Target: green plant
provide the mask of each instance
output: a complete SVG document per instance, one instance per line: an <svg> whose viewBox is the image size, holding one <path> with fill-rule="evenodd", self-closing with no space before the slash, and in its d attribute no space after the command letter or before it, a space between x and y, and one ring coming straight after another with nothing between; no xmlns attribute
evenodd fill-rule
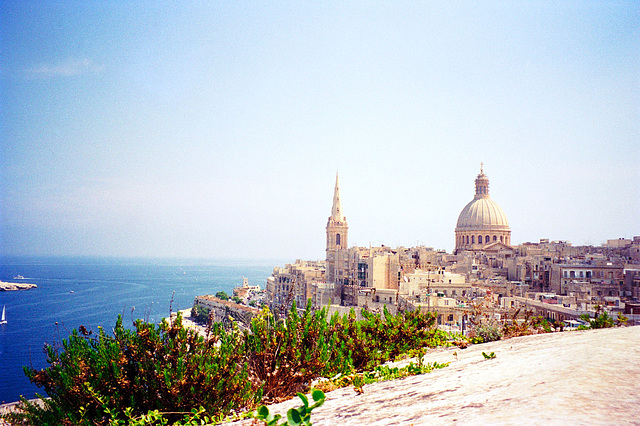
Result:
<svg viewBox="0 0 640 426"><path fill-rule="evenodd" d="M367 384L390 380L428 373L436 369L446 368L450 363L424 363L420 357L417 363L411 362L407 365L403 367L391 367L387 365L376 366L372 371L357 373L353 371L347 374L342 374L337 376L332 379L322 382L317 386L327 390L331 390L352 385L358 393L363 393L362 387Z"/></svg>
<svg viewBox="0 0 640 426"><path fill-rule="evenodd" d="M496 356L497 355L493 352L492 352L488 354L484 352L482 352L483 357L486 359L494 359Z"/></svg>
<svg viewBox="0 0 640 426"><path fill-rule="evenodd" d="M476 327L475 332L478 337L482 338L482 342L486 343L494 341L500 340L502 336L501 327L497 322L492 321L490 322L485 322Z"/></svg>
<svg viewBox="0 0 640 426"><path fill-rule="evenodd" d="M287 420L283 423L277 423L283 417L279 414L271 414L265 405L260 406L254 414L254 418L264 421L268 426L285 425L293 426L304 425L311 425L310 417L312 410L322 405L325 401L325 395L321 390L315 389L310 392L311 394L314 404L310 406L307 396L301 393L297 393L298 397L302 400L303 405L297 408L291 408L287 413Z"/></svg>
<svg viewBox="0 0 640 426"><path fill-rule="evenodd" d="M195 319L197 323L204 324L208 324L209 320L210 312L210 308L202 306L198 304L194 304L191 311L191 317Z"/></svg>
<svg viewBox="0 0 640 426"><path fill-rule="evenodd" d="M222 291L220 291L215 294L216 299L217 298L223 300L229 300L229 297L226 292Z"/></svg>
<svg viewBox="0 0 640 426"><path fill-rule="evenodd" d="M626 326L628 322L628 317L627 317L620 312L618 312L617 316L616 325L621 326Z"/></svg>
<svg viewBox="0 0 640 426"><path fill-rule="evenodd" d="M280 320L266 307L251 322L250 329L244 332L244 350L247 355L247 364L252 377L259 389L259 397L271 400L304 391L309 383L325 371L334 350L328 343L328 324L326 320L327 309L313 312L310 301L301 316L294 302L285 320Z"/></svg>
<svg viewBox="0 0 640 426"><path fill-rule="evenodd" d="M578 329L590 328L594 329L605 328L609 328L614 326L614 319L609 316L605 310L599 313L600 309L597 309L594 319L590 318L588 314L584 314L580 316L581 319L589 323L589 327L585 327L583 328L579 327Z"/></svg>
<svg viewBox="0 0 640 426"><path fill-rule="evenodd" d="M226 330L221 323L209 323L207 340L183 326L180 313L174 321L157 325L136 321L133 330L125 329L119 316L111 337L100 328L96 335L81 327L64 340L60 349L49 347L47 353L49 367L41 370L25 368L25 373L33 383L44 389L49 398L40 405L22 401L22 412L10 418L12 422L22 424L89 425L146 424L177 424L183 416L190 416L194 407L203 407L199 415L220 418L230 412L249 408L260 402L273 400L306 391L309 383L320 377L351 377L350 383L420 373L436 366L411 364L398 370L378 366L405 353L423 353L423 348L449 344L450 335L435 328L435 313L404 312L392 316L385 308L382 314L364 313L364 320L356 321L354 312L327 318L327 308L313 312L310 304L300 313L294 303L285 318L279 319L266 308L251 321L249 330L240 333L236 325Z"/></svg>
<svg viewBox="0 0 640 426"><path fill-rule="evenodd" d="M49 367L42 370L25 368L25 373L34 384L45 389L49 399L42 409L23 403L23 419L34 424L90 424L105 425L117 420L126 420L127 413L134 418L158 411L167 413L167 421L174 422L194 407L203 406L208 413L221 414L251 404L253 400L253 390L244 361L245 357L240 333L236 330L226 331L219 325L212 326L211 339L206 341L194 331L183 328L179 314L174 322L157 325L136 321L134 330L125 329L119 316L112 336L107 335L101 327L97 336L93 336L82 327L80 333L76 330L62 342L62 352L49 347L47 351Z"/></svg>

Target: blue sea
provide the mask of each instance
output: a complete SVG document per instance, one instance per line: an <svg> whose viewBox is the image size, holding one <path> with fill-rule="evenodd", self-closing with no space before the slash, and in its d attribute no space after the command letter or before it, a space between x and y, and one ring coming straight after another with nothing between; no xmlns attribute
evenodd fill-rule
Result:
<svg viewBox="0 0 640 426"><path fill-rule="evenodd" d="M0 282L20 282L36 284L38 288L29 290L0 292L0 311L6 305L7 324L0 325L0 403L17 401L21 395L31 399L38 393L44 394L43 390L30 383L23 372L23 365L41 369L47 366L44 344L57 344L81 325L96 332L100 325L109 333L121 313L124 325L131 327L134 320L139 318L157 324L172 311L190 308L196 296L224 291L230 294L233 288L242 284L243 277L248 277L249 284L264 287L276 261L210 260L79 258L18 258L0 257Z"/></svg>

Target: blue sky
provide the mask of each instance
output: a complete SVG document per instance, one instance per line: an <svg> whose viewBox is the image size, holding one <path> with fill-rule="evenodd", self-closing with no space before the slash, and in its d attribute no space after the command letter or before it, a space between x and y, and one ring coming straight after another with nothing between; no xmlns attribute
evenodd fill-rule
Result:
<svg viewBox="0 0 640 426"><path fill-rule="evenodd" d="M640 234L640 2L226 2L1 2L0 12L0 250L6 254L28 254L323 259L326 225L331 208L335 173L339 170L343 208L349 222L349 245L425 245L452 251L457 215L472 198L480 161L490 180L490 194L503 208L511 224L513 244L546 238L598 245L608 239Z"/></svg>

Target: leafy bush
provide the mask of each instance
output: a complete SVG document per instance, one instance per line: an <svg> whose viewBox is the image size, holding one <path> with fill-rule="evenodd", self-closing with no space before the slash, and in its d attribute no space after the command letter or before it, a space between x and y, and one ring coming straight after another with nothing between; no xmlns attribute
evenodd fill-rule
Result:
<svg viewBox="0 0 640 426"><path fill-rule="evenodd" d="M614 326L614 319L609 316L605 310L600 313L597 311L594 319L590 318L588 314L584 314L580 316L581 319L588 322L591 327L582 327L585 328L590 328L594 329L605 328L609 328Z"/></svg>
<svg viewBox="0 0 640 426"><path fill-rule="evenodd" d="M195 321L201 324L208 324L211 311L208 307L202 306L198 304L194 304L191 311L191 317L195 319Z"/></svg>
<svg viewBox="0 0 640 426"><path fill-rule="evenodd" d="M180 314L173 323L151 324L137 320L134 330L125 329L119 316L112 337L100 329L97 337L82 326L63 341L62 351L49 347L47 352L49 367L42 370L25 368L25 374L49 395L43 406L23 402L24 413L6 417L15 423L69 425L162 424L193 420L192 409L202 407L197 415L221 417L235 410L247 409L262 401L273 401L307 390L311 382L320 377L330 377L367 371L402 354L448 343L448 334L435 328L435 313L407 312L391 315L385 309L382 315L364 312L364 320L356 321L354 312L341 316L337 314L327 321L327 308L313 312L310 302L302 313L293 305L285 319L278 319L266 308L251 321L249 330L240 333L236 326L226 331L221 324L214 323L209 326L209 339L205 339L192 330L184 329Z"/></svg>
<svg viewBox="0 0 640 426"><path fill-rule="evenodd" d="M41 425L46 417L48 424L89 424L106 425L112 420L124 420L126 411L137 415L156 410L173 413L166 418L175 421L194 407L202 406L208 413L227 413L235 408L247 406L252 400L253 395L246 367L243 363L244 357L241 334L236 331L227 332L215 324L211 331L212 339L206 341L194 331L183 328L179 314L174 323L157 325L136 321L134 331L123 328L121 317L117 320L113 337L107 335L101 327L98 336L93 336L82 327L80 334L76 329L63 343L63 352L48 346L48 368L39 371L25 366L25 373L34 384L44 388L50 399L45 406L44 412L35 410L27 411L25 419Z"/></svg>
<svg viewBox="0 0 640 426"><path fill-rule="evenodd" d="M260 389L259 395L267 400L271 400L296 393L302 390L315 378L323 372L332 354L333 348L327 343L328 327L326 319L327 313L326 309L313 312L310 301L301 317L294 302L285 321L279 320L265 307L260 314L252 320L250 328L244 335L244 351L248 354L247 361L254 385Z"/></svg>
<svg viewBox="0 0 640 426"><path fill-rule="evenodd" d="M350 366L357 371L369 370L377 365L396 358L399 354L408 352L413 349L420 349L426 346L431 347L447 344L448 336L446 332L434 328L436 317L436 313L423 313L419 311L407 312L401 312L394 316L389 313L385 307L382 315L362 311L364 320L356 321L354 312L341 317L334 315L331 320L329 325L332 335L332 342L336 347L336 353L332 360L335 368L327 373L336 373L348 371Z"/></svg>
<svg viewBox="0 0 640 426"><path fill-rule="evenodd" d="M229 299L229 297L226 292L222 291L220 291L215 294L216 299L217 298L222 300L226 300L225 301Z"/></svg>
<svg viewBox="0 0 640 426"><path fill-rule="evenodd" d="M494 341L500 340L502 336L501 327L497 322L485 322L477 326L475 332L478 337L482 338L482 342L486 343Z"/></svg>

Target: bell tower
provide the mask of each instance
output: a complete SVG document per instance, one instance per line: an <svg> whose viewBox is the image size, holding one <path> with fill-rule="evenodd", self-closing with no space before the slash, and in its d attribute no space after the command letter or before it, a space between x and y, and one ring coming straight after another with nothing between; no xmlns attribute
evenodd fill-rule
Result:
<svg viewBox="0 0 640 426"><path fill-rule="evenodd" d="M338 173L336 179L331 215L328 219L326 230L327 239L326 246L326 278L328 283L342 283L345 278L346 268L342 259L346 257L348 245L348 227L345 216L343 216L340 197Z"/></svg>

